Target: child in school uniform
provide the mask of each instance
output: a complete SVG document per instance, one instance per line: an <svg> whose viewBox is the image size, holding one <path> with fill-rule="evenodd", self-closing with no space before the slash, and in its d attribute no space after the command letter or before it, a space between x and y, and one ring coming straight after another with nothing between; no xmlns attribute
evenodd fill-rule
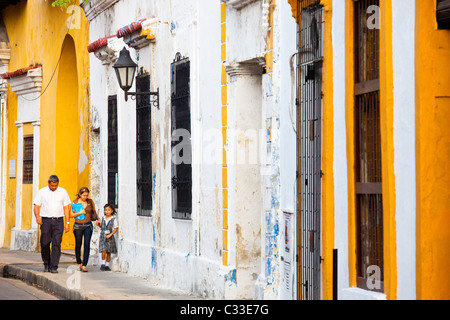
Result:
<svg viewBox="0 0 450 320"><path fill-rule="evenodd" d="M117 219L115 216L116 212L114 206L110 204L106 204L104 207L104 216L101 221L101 230L99 242L99 250L102 254L102 261L100 270L105 271L109 271L111 270L109 266L112 252L113 254L117 253L116 243L114 235L118 229L118 224Z"/></svg>

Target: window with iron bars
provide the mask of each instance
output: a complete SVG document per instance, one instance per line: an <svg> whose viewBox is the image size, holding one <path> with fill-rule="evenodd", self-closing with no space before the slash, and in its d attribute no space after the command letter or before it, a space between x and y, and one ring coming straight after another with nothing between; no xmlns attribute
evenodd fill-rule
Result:
<svg viewBox="0 0 450 320"><path fill-rule="evenodd" d="M33 149L34 147L33 136L31 135L27 136L24 136L23 150L23 184L33 184Z"/></svg>
<svg viewBox="0 0 450 320"><path fill-rule="evenodd" d="M151 120L151 104L150 95L138 95L136 98L136 127L137 139L136 143L137 190L137 214L140 216L151 216L152 204L152 189L153 185L152 180L152 151ZM150 74L140 74L136 79L136 88L137 92L150 92Z"/></svg>
<svg viewBox="0 0 450 320"><path fill-rule="evenodd" d="M357 238L357 286L368 290L367 281L370 275L368 271L375 267L380 269L380 281L374 290L383 292L383 276L384 272L383 249L383 221L382 190L382 165L380 122L380 75L379 71L380 43L380 34L378 28L369 28L367 22L371 14L367 9L371 6L379 6L379 0L360 0L355 3L355 109L354 113L355 157L356 220Z"/></svg>
<svg viewBox="0 0 450 320"><path fill-rule="evenodd" d="M190 60L181 56L178 52L171 66L171 106L172 136L172 217L178 219L191 219L192 207L192 187L191 144L190 134L191 130L190 91Z"/></svg>
<svg viewBox="0 0 450 320"><path fill-rule="evenodd" d="M438 26L438 29L450 29L450 0L437 0L436 14L436 18Z"/></svg>
<svg viewBox="0 0 450 320"><path fill-rule="evenodd" d="M117 121L117 95L108 97L108 160L108 203L113 205L118 206L118 144Z"/></svg>

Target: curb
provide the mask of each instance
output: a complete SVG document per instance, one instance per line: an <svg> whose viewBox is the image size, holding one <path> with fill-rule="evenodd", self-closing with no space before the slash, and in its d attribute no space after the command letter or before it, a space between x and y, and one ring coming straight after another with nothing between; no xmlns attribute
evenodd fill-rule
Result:
<svg viewBox="0 0 450 320"><path fill-rule="evenodd" d="M60 298L67 300L90 300L90 298L81 294L80 292L73 290L69 289L46 277L42 275L39 275L31 271L18 267L14 265L10 265L0 264L0 276L6 278L12 278L24 281L29 284L34 285L38 287L43 290L55 295Z"/></svg>

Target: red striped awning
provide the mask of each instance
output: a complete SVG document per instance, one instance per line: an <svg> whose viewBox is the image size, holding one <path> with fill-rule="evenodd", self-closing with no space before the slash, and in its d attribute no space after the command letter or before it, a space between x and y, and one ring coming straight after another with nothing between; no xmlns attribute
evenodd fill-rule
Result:
<svg viewBox="0 0 450 320"><path fill-rule="evenodd" d="M108 43L108 39L116 37L116 35L112 35L112 36L105 37L97 40L88 45L88 47L87 48L89 53L91 53L107 45Z"/></svg>
<svg viewBox="0 0 450 320"><path fill-rule="evenodd" d="M12 72L9 72L1 74L0 75L1 78L6 80L26 74L30 70L42 67L41 65L35 65L37 66L33 66L22 68Z"/></svg>
<svg viewBox="0 0 450 320"><path fill-rule="evenodd" d="M138 30L142 29L142 22L143 22L147 19L141 19L128 25L119 29L117 32L117 37L120 38L121 38L134 32Z"/></svg>

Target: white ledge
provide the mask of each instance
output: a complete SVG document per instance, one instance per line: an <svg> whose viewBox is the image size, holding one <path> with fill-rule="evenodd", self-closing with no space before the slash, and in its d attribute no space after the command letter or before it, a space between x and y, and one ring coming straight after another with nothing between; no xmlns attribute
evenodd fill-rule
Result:
<svg viewBox="0 0 450 320"><path fill-rule="evenodd" d="M100 14L112 6L120 0L91 0L87 2L81 1L80 5L83 9L88 20L91 21Z"/></svg>
<svg viewBox="0 0 450 320"><path fill-rule="evenodd" d="M232 62L226 65L225 68L226 73L231 77L239 76L244 75L258 75L263 74L264 69L265 65L265 59L261 57L252 59L241 62Z"/></svg>
<svg viewBox="0 0 450 320"><path fill-rule="evenodd" d="M339 300L386 300L386 295L383 293L366 290L359 288L353 287L351 288L345 288L341 290L340 291L338 297Z"/></svg>
<svg viewBox="0 0 450 320"><path fill-rule="evenodd" d="M42 68L41 67L29 70L28 70L27 74L9 79L8 82L12 90L17 95L25 95L31 93L40 93L42 88Z"/></svg>
<svg viewBox="0 0 450 320"><path fill-rule="evenodd" d="M144 47L149 45L150 43L155 41L156 33L158 26L161 21L156 18L152 18L146 20L142 22L142 28L130 34L123 37L124 42L130 47L136 49L140 49Z"/></svg>
<svg viewBox="0 0 450 320"><path fill-rule="evenodd" d="M230 5L235 9L240 9L251 3L255 2L257 0L225 0L225 4L226 3Z"/></svg>
<svg viewBox="0 0 450 320"><path fill-rule="evenodd" d="M94 52L94 55L101 61L103 65L107 65L114 64L117 60L119 56L120 50L123 48L124 44L123 40L116 37L107 40L108 44L105 46L98 49Z"/></svg>

